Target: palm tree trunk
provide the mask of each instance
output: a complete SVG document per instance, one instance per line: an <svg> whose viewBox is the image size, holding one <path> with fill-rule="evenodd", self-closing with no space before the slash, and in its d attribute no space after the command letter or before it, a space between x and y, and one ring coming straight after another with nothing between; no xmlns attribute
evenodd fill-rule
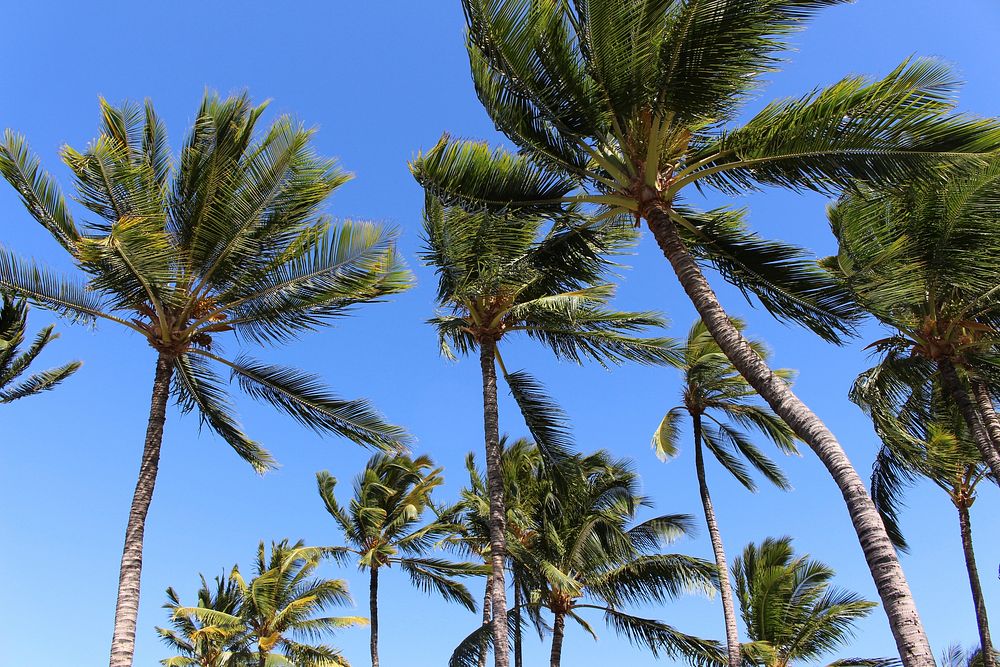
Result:
<svg viewBox="0 0 1000 667"><path fill-rule="evenodd" d="M981 422L977 408L971 400L967 389L959 377L953 362L947 359L940 359L937 364L946 390L952 397L972 435L977 448L990 469L992 478L1000 485L1000 454L994 449L986 430Z"/></svg>
<svg viewBox="0 0 1000 667"><path fill-rule="evenodd" d="M980 380L975 380L971 382L979 413L985 426L994 450L1000 453L1000 418L997 414L989 391L984 383Z"/></svg>
<svg viewBox="0 0 1000 667"><path fill-rule="evenodd" d="M725 623L729 667L742 667L742 658L733 597L727 562L706 479L702 447L702 427L700 414L693 414L696 471L703 508L719 574L720 589Z"/></svg>
<svg viewBox="0 0 1000 667"><path fill-rule="evenodd" d="M675 226L660 204L644 206L643 214L659 246L671 265L679 281L715 340L730 361L765 401L818 456L840 489L886 613L901 658L905 667L933 667L935 662L898 557L865 485L832 432L791 390L786 382L775 375L733 325L699 267L679 236Z"/></svg>
<svg viewBox="0 0 1000 667"><path fill-rule="evenodd" d="M483 385L485 444L486 448L486 462L490 515L490 543L493 586L491 598L495 667L509 667L505 574L506 550L505 538L506 530L506 512L501 463L501 445L499 436L497 386L495 362L495 340L486 338L480 341Z"/></svg>
<svg viewBox="0 0 1000 667"><path fill-rule="evenodd" d="M372 667L379 667L378 648L378 568L374 566L370 568L370 650Z"/></svg>
<svg viewBox="0 0 1000 667"><path fill-rule="evenodd" d="M564 638L565 620L565 613L557 612L554 616L554 620L552 634L552 643L550 657L550 667L560 667L561 661L561 652Z"/></svg>
<svg viewBox="0 0 1000 667"><path fill-rule="evenodd" d="M519 579L516 569L512 576L513 580L514 594L514 624L514 667L523 667L522 645L521 610L523 602Z"/></svg>
<svg viewBox="0 0 1000 667"><path fill-rule="evenodd" d="M492 621L492 604L492 596L493 580L492 575L488 575L486 582L483 606L483 625L490 625ZM488 654L486 637L480 643L480 649L478 659L478 667L486 667Z"/></svg>
<svg viewBox="0 0 1000 667"><path fill-rule="evenodd" d="M154 378L150 409L140 469L128 520L121 563L112 643L110 657L110 667L131 667L133 661L136 626L140 593L143 547L144 525L155 486L174 359L161 352L158 356Z"/></svg>
<svg viewBox="0 0 1000 667"><path fill-rule="evenodd" d="M957 503L959 514L962 544L974 603L982 651L983 667L996 667L996 659L991 640L986 606L973 548L970 516L967 503Z"/></svg>

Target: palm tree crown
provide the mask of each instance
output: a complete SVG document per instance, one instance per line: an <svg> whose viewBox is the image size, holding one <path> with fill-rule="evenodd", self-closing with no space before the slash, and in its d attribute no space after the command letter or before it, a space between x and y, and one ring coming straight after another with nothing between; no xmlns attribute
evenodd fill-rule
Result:
<svg viewBox="0 0 1000 667"><path fill-rule="evenodd" d="M21 378L31 364L51 341L58 337L51 325L44 328L38 333L28 348L22 352L21 347L25 340L28 308L27 304L4 295L0 304L0 404L7 403L52 389L79 369L81 362L71 362L59 367L30 375L25 378Z"/></svg>
<svg viewBox="0 0 1000 667"><path fill-rule="evenodd" d="M213 622L205 622L195 614L177 613L182 607L178 593L172 588L167 588L167 602L162 606L169 611L171 629L157 627L156 631L167 645L178 651L178 655L160 661L164 667L236 667L247 652L244 628L238 620L217 619ZM212 588L202 575L201 585L197 593L198 607L232 615L238 612L241 599L236 582L227 577L216 577Z"/></svg>

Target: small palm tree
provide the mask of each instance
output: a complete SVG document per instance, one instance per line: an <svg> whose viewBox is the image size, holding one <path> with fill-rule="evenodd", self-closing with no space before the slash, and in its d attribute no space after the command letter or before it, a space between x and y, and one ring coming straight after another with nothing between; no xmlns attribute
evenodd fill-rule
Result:
<svg viewBox="0 0 1000 667"><path fill-rule="evenodd" d="M771 667L787 667L801 661L813 663L841 647L850 644L856 621L868 615L877 605L851 592L831 587L834 572L826 565L805 555L794 556L790 538L766 538L759 546L751 543L734 562L732 570L736 583L736 594L751 643L743 646L747 657L752 663ZM834 661L830 666L851 665L890 666L896 660L851 658Z"/></svg>
<svg viewBox="0 0 1000 667"><path fill-rule="evenodd" d="M246 664L258 667L345 667L349 664L336 649L328 645L298 641L296 637L318 638L344 628L366 624L368 620L358 617L316 616L332 606L352 604L345 581L314 578L315 570L327 553L328 549L306 546L300 541L290 545L288 539L271 544L271 553L268 557L263 541L259 546L253 578L247 582L237 566L230 575L239 597L238 608L229 612L203 607L178 607L174 613L178 616L191 616L206 624L221 627L239 627L247 645Z"/></svg>
<svg viewBox="0 0 1000 667"><path fill-rule="evenodd" d="M753 401L757 394L723 354L700 319L690 329L682 354L682 403L668 411L654 435L653 446L662 459L676 457L680 435L680 422L685 414L691 419L694 445L695 467L702 504L720 578L720 587L726 630L729 667L741 667L742 662L736 617L725 552L707 482L703 454L703 444L721 465L746 488L752 492L756 490L755 482L743 462L747 461L769 481L779 488L787 490L790 484L777 465L755 446L744 429L751 429L772 442L786 453L796 453L793 434L784 422L768 408ZM761 342L750 341L765 362L769 355ZM775 372L790 379L790 371L780 369ZM742 332L743 322L734 322L734 326Z"/></svg>
<svg viewBox="0 0 1000 667"><path fill-rule="evenodd" d="M588 204L608 213L644 219L684 290L727 357L771 407L819 456L842 492L906 664L932 667L934 659L896 556L862 481L831 431L755 353L731 322L700 266L708 263L780 318L802 322L830 341L851 330L856 315L848 297L800 249L758 236L747 227L742 210L700 210L691 202L706 188L734 195L770 186L835 193L859 180L878 183L936 179L935 165L986 154L1000 146L1000 123L954 114L954 79L945 66L930 60L908 60L879 81L853 76L798 98L771 102L740 126L735 124L766 73L776 70L789 36L821 9L847 0L714 0L710 2L671 0L463 0L471 71L478 97L499 130L519 149L517 154L447 137L416 160L411 168L418 181L440 198L469 208L549 213L569 205Z"/></svg>
<svg viewBox="0 0 1000 667"><path fill-rule="evenodd" d="M483 388L486 467L490 510L490 556L492 560L492 619L497 667L508 666L505 566L506 536L496 371L498 365L540 448L553 461L565 444L565 433L551 417L552 407L532 378L521 372L509 373L498 348L501 341L520 332L549 347L557 357L579 362L589 358L603 364L636 361L643 363L671 363L676 359L669 338L639 338L635 333L664 324L655 314L611 311L608 304L614 289L604 281L609 265L609 256L631 245L635 234L618 223L583 218L575 213L565 215L547 234L541 228L549 222L544 217L469 212L444 207L430 197L425 208L425 262L435 268L439 276L437 301L441 311L431 322L438 329L442 349L448 357L479 351Z"/></svg>
<svg viewBox="0 0 1000 667"><path fill-rule="evenodd" d="M354 495L346 511L335 498L336 480L327 471L316 474L319 492L328 512L334 519L350 546L327 549L341 558L355 556L359 569L368 570L370 577L370 648L373 667L379 666L378 646L379 638L378 603L380 569L396 566L408 574L413 584L426 592L436 592L447 600L458 603L475 612L475 602L466 587L454 578L482 574L483 568L471 563L457 563L427 556L437 543L449 537L455 528L449 522L437 520L421 525L423 514L431 503L431 491L444 482L440 472L426 455L414 459L404 456L375 455L354 483Z"/></svg>
<svg viewBox="0 0 1000 667"><path fill-rule="evenodd" d="M21 353L20 347L25 339L28 307L26 303L4 295L0 304L0 404L7 403L52 389L79 369L81 362L71 362L60 367L34 374L18 381L49 342L57 338L52 325L43 328L36 336L29 347Z"/></svg>
<svg viewBox="0 0 1000 667"><path fill-rule="evenodd" d="M174 163L163 126L151 104L114 107L101 100L102 132L82 153L65 146L61 156L75 178L78 202L102 221L78 227L56 182L44 172L22 138L8 131L0 147L0 171L19 193L27 209L69 255L85 280L57 275L0 248L0 287L76 320L110 322L140 336L155 352L152 396L140 470L129 515L120 572L110 667L131 667L140 587L144 527L156 480L168 400L173 394L184 412L196 411L201 419L259 472L274 467L272 456L243 432L217 368L226 369L248 395L270 404L309 427L378 448L399 448L404 431L387 423L367 401L336 398L311 374L258 361L243 354L233 359L219 355L217 339L231 333L240 341L264 344L289 341L360 304L406 289L411 278L394 253L392 235L370 223L346 222L336 227L319 211L330 194L350 178L334 161L317 156L310 145L313 132L283 116L258 137L257 125L265 106L253 106L246 95L223 99L206 94L179 159Z"/></svg>
<svg viewBox="0 0 1000 667"><path fill-rule="evenodd" d="M164 642L174 650L178 651L178 655L160 661L164 667L237 667L246 652L244 627L237 617L241 600L236 582L227 577L216 577L212 588L202 575L201 586L197 593L198 607L230 615L232 619L216 619L217 623L203 621L194 614L177 613L183 606L177 593L172 587L166 590L168 601L162 606L169 611L172 629L157 627L156 631Z"/></svg>

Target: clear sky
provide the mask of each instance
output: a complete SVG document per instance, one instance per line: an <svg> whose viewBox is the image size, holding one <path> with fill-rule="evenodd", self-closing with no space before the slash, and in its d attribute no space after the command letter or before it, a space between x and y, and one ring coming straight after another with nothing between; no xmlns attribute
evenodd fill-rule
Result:
<svg viewBox="0 0 1000 667"><path fill-rule="evenodd" d="M417 262L422 194L408 173L406 161L446 130L461 136L497 138L471 87L464 50L462 13L458 0L351 2L341 0L278 2L215 0L135 3L62 1L9 3L4 10L4 64L0 71L0 125L25 133L47 167L66 185L70 182L56 155L61 144L81 147L97 133L99 94L112 100L152 98L178 148L206 87L225 93L247 89L255 100L273 99L267 118L286 112L319 129L315 144L357 175L331 199L328 212L341 217L369 218L402 228L402 247L420 282L415 289L282 349L252 352L318 372L343 396L366 396L418 437L417 452L430 454L447 469L443 497L453 497L463 482L462 456L482 447L480 379L475 361L447 362L438 357L434 333L423 321L433 313L433 274ZM138 337L105 325L93 332L63 322L40 367L80 357L85 367L59 391L1 408L0 571L5 573L0 612L3 665L99 665L109 649L121 543L144 433L154 356ZM284 467L261 478L191 417L168 412L159 480L149 517L135 665L146 667L169 655L152 630L166 621L163 590L172 584L190 601L200 572L214 576L238 562L249 566L258 541L288 537L328 545L340 539L315 492L314 473L325 468L346 482L360 469L369 454L349 442L320 438L269 408L241 398L239 403L248 432L269 447ZM882 74L911 54L935 55L953 63L965 84L960 100L964 110L1000 116L1000 72L997 68L1000 6L995 0L862 0L826 11L796 41L798 51L761 97L796 96L849 74ZM531 369L570 413L580 449L606 448L635 459L659 511L701 515L689 446L670 464L659 463L649 448L650 434L679 394L674 370L622 367L611 372L559 362L524 340L504 354L510 367ZM709 474L724 539L731 554L768 535L793 535L796 547L834 566L840 585L877 598L840 496L818 461L808 450L802 457L782 460L796 490L749 495L710 464ZM870 363L861 342L836 349L807 332L779 325L715 279L725 305L750 322L750 332L769 341L780 366L800 369L797 392L836 432L862 475L870 469L877 443L867 420L845 397L853 378ZM976 631L954 510L941 492L929 486L913 490L903 524L913 549L903 562L936 654L951 642L975 643ZM442 665L457 642L478 623L477 616L414 591L401 573L389 572L382 581L382 660L385 665ZM695 315L650 239L644 238L622 282L618 303L624 308L661 310L672 320L672 334L683 336ZM821 198L769 191L735 203L749 206L756 229L828 254L833 250ZM0 183L0 244L65 268L59 249L23 211L13 190ZM623 659L634 665L654 664L654 658L618 639L595 618L599 642L571 626L565 648L565 664L588 667ZM973 509L974 530L987 601L1000 604L1000 531L996 530L997 493L990 487ZM723 638L719 601L690 597L648 612L689 632ZM850 655L891 655L893 640L880 610L863 623ZM333 640L357 666L367 663L367 631L347 630ZM352 569L325 565L326 575L348 577L363 615L367 581ZM705 531L676 550L712 558ZM516 437L526 432L505 398L501 426ZM527 665L540 664L547 648L532 639L526 651ZM33 309L32 331L53 319ZM880 334L871 326L863 332L868 342Z"/></svg>

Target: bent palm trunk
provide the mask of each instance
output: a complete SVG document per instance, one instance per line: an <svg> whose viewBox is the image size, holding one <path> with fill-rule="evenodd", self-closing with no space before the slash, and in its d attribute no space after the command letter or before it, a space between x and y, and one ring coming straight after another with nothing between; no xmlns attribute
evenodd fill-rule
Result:
<svg viewBox="0 0 1000 667"><path fill-rule="evenodd" d="M550 667L560 667L561 661L561 651L563 642L565 625L565 613L557 612L554 616L554 620L552 634L552 643L550 657Z"/></svg>
<svg viewBox="0 0 1000 667"><path fill-rule="evenodd" d="M490 512L490 543L493 585L491 598L495 667L508 667L509 661L505 575L506 545L505 541L506 529L506 512L501 464L501 445L499 437L497 386L495 363L495 340L485 339L480 342L481 367L483 380L484 420L487 478Z"/></svg>
<svg viewBox="0 0 1000 667"><path fill-rule="evenodd" d="M982 651L983 667L996 667L996 660L991 641L986 607L972 543L971 522L968 506L961 502L958 506L962 544L966 563L975 610Z"/></svg>
<svg viewBox="0 0 1000 667"><path fill-rule="evenodd" d="M112 643L110 657L110 667L131 667L133 660L142 566L144 526L155 486L173 366L173 359L161 352L158 356L154 378L149 416L140 470L133 497L127 526L121 563Z"/></svg>
<svg viewBox="0 0 1000 667"><path fill-rule="evenodd" d="M990 469L992 478L996 483L1000 485L1000 454L994 449L986 430L980 420L979 413L969 396L967 389L960 378L953 363L947 359L938 360L938 366L946 391L950 393L963 418L984 461Z"/></svg>
<svg viewBox="0 0 1000 667"><path fill-rule="evenodd" d="M723 546L707 484L704 466L701 436L701 414L693 414L692 418L694 425L695 459L698 483L705 516L719 574L720 589L725 623L729 667L742 667L742 658L734 604L728 567Z"/></svg>
<svg viewBox="0 0 1000 667"><path fill-rule="evenodd" d="M372 667L379 667L378 648L378 568L374 566L370 568L370 648Z"/></svg>
<svg viewBox="0 0 1000 667"><path fill-rule="evenodd" d="M1000 455L1000 419L995 410L989 391L983 382L979 380L973 380L972 386L980 416L981 416L994 450Z"/></svg>
<svg viewBox="0 0 1000 667"><path fill-rule="evenodd" d="M898 557L865 485L832 432L791 390L786 382L775 375L733 325L661 204L654 203L644 207L643 214L658 244L715 341L734 366L767 403L818 456L840 489L886 613L901 658L905 667L933 667L935 662Z"/></svg>

